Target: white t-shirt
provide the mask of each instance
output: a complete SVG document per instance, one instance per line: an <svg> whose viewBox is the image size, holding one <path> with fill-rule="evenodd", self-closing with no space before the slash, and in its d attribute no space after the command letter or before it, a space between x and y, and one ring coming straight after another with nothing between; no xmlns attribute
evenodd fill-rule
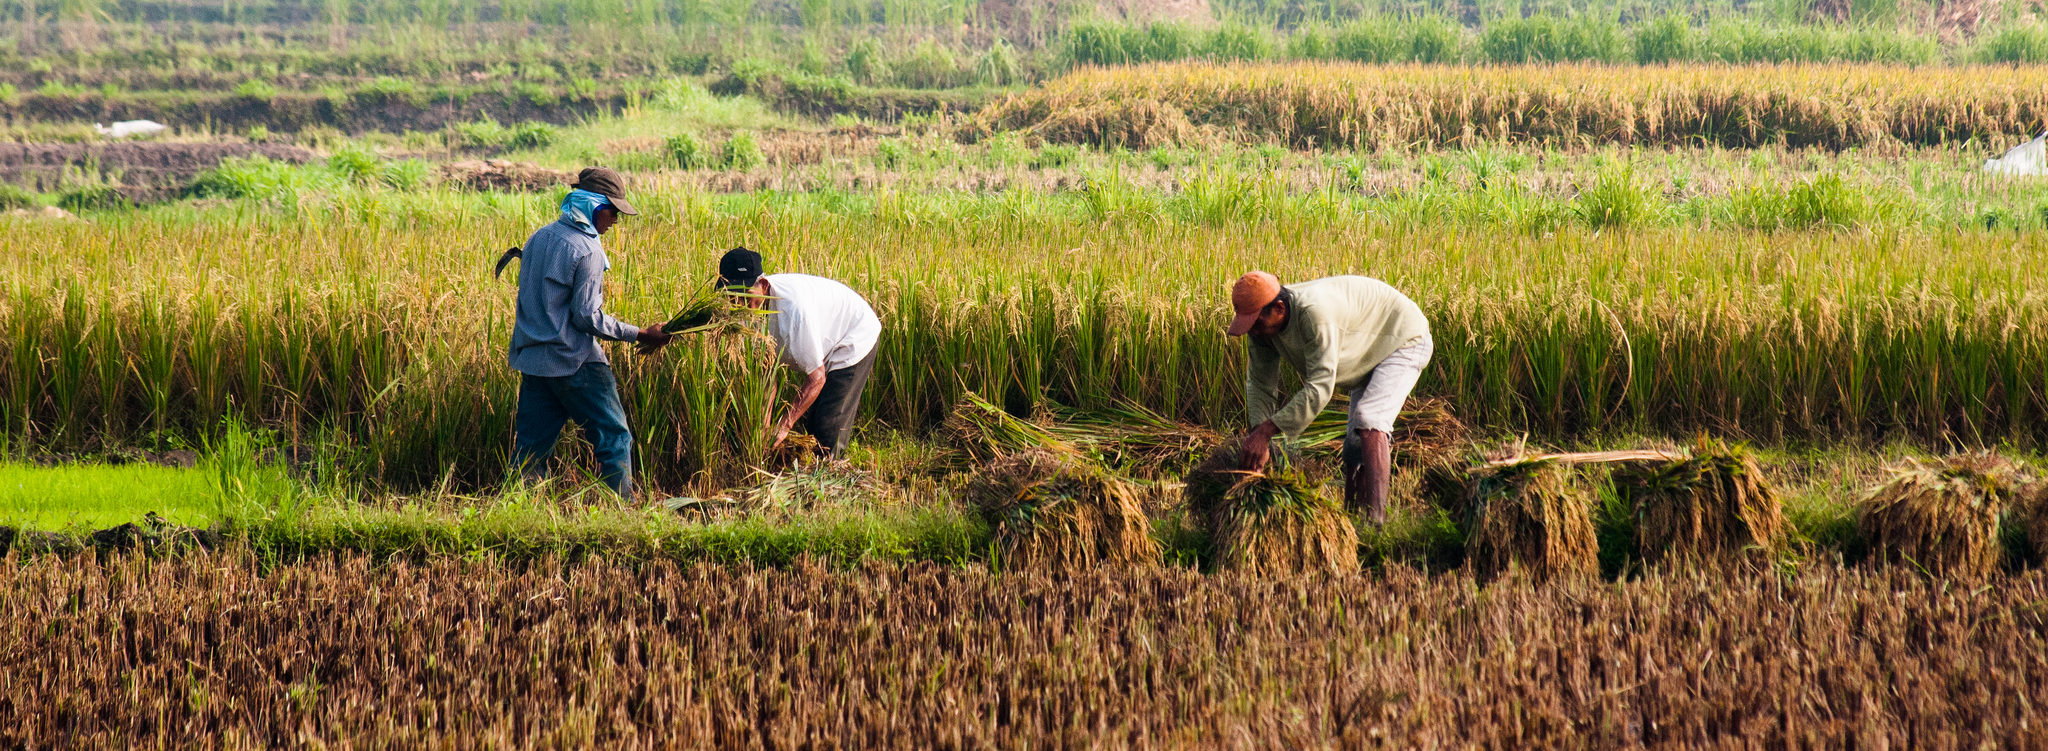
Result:
<svg viewBox="0 0 2048 751"><path fill-rule="evenodd" d="M867 301L851 288L834 280L804 274L783 273L766 275L772 299L766 305L775 315L769 316L768 329L781 348L784 361L801 373L812 372L822 365L828 372L856 365L874 349L881 331L879 319Z"/></svg>

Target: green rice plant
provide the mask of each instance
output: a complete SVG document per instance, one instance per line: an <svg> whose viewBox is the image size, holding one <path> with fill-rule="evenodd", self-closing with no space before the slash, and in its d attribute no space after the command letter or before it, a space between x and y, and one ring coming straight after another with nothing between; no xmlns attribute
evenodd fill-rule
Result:
<svg viewBox="0 0 2048 751"><path fill-rule="evenodd" d="M1272 43L1262 34L1246 27L1226 23L1210 33L1204 43L1203 55L1210 59L1224 61L1260 60L1273 57Z"/></svg>
<svg viewBox="0 0 2048 751"><path fill-rule="evenodd" d="M1678 13L1669 13L1638 27L1634 32L1633 41L1636 62L1643 64L1662 64L1688 62L1697 59L1700 44L1697 35L1686 16Z"/></svg>
<svg viewBox="0 0 2048 751"><path fill-rule="evenodd" d="M1572 212L1583 222L1594 229L1624 228L1642 225L1653 221L1665 205L1656 187L1637 179L1632 168L1624 166L1602 170L1590 185L1582 186L1572 205Z"/></svg>
<svg viewBox="0 0 2048 751"><path fill-rule="evenodd" d="M1587 15L1569 19L1540 15L1517 19L1499 19L1487 24L1480 33L1477 49L1486 60L1496 63L1570 62L1619 62L1624 59L1626 41L1618 24Z"/></svg>
<svg viewBox="0 0 2048 751"><path fill-rule="evenodd" d="M894 79L893 75L879 42L870 36L856 41L848 51L845 63L848 73L854 81L863 85L879 85Z"/></svg>
<svg viewBox="0 0 2048 751"><path fill-rule="evenodd" d="M1014 48L1005 40L999 37L976 60L974 68L976 82L985 86L1010 86L1023 82L1025 77L1023 67Z"/></svg>
<svg viewBox="0 0 2048 751"><path fill-rule="evenodd" d="M1977 61L1987 63L2026 64L2030 65L2048 63L2048 25L2034 24L2010 25L1979 37L1977 44L1971 56Z"/></svg>
<svg viewBox="0 0 2048 751"><path fill-rule="evenodd" d="M510 128L505 139L505 145L512 149L529 150L544 149L556 143L560 137L553 125L539 122L525 122Z"/></svg>
<svg viewBox="0 0 2048 751"><path fill-rule="evenodd" d="M360 184L377 180L383 171L383 163L372 151L365 147L353 145L336 151L328 158L328 167L341 175L344 179Z"/></svg>
<svg viewBox="0 0 2048 751"><path fill-rule="evenodd" d="M721 148L719 155L719 163L722 168L730 170L746 170L755 168L765 164L765 157L753 135L745 130L731 134Z"/></svg>
<svg viewBox="0 0 2048 751"><path fill-rule="evenodd" d="M237 97L254 100L268 100L274 98L277 94L276 88L266 81L252 78L235 86L232 93Z"/></svg>
<svg viewBox="0 0 2048 751"><path fill-rule="evenodd" d="M964 82L965 77L960 65L950 51L927 38L922 41L906 54L891 61L892 80L898 85L910 88L931 89L951 88Z"/></svg>
<svg viewBox="0 0 2048 751"><path fill-rule="evenodd" d="M296 165L259 156L225 159L219 165L196 176L185 192L190 197L263 200L290 204L301 194L330 190L338 186L337 171Z"/></svg>
<svg viewBox="0 0 2048 751"><path fill-rule="evenodd" d="M510 131L493 118L487 116L480 120L469 122L457 123L450 125L460 146L471 148L495 148L505 146L510 141Z"/></svg>
<svg viewBox="0 0 2048 751"><path fill-rule="evenodd" d="M694 134L683 132L667 137L664 142L664 154L673 166L683 169L695 169L710 166L711 155Z"/></svg>
<svg viewBox="0 0 2048 751"><path fill-rule="evenodd" d="M0 211L30 209L38 206L40 202L35 194L22 187L10 183L0 185Z"/></svg>
<svg viewBox="0 0 2048 751"><path fill-rule="evenodd" d="M417 159L402 159L386 163L377 175L377 179L383 184L391 189L403 192L416 192L425 188L430 184L432 172L428 162Z"/></svg>
<svg viewBox="0 0 2048 751"><path fill-rule="evenodd" d="M57 205L61 208L74 212L119 210L133 208L134 202L113 186L99 185L82 187L60 194Z"/></svg>
<svg viewBox="0 0 2048 751"><path fill-rule="evenodd" d="M1083 148L1073 145L1048 143L1041 146L1031 157L1029 163L1034 169L1044 169L1068 166L1079 160Z"/></svg>

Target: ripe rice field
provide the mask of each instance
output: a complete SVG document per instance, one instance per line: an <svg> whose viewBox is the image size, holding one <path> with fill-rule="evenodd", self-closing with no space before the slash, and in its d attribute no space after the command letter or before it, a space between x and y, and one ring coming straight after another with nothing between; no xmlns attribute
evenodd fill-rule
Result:
<svg viewBox="0 0 2048 751"><path fill-rule="evenodd" d="M1074 70L1035 85L971 91L982 110L816 121L767 99L853 83L811 70L841 57L918 79L916 60L820 46L806 40L804 69L708 56L666 81L621 80L632 106L575 124L453 123L440 133L174 133L205 143L294 142L315 162L227 161L137 209L114 189L121 168L63 166L65 214L40 194L2 187L0 287L0 687L0 748L1267 748L2048 747L2036 696L2048 678L2048 281L2048 206L2038 182L1975 169L2048 123L2048 67L1844 65L1410 65L1179 63ZM519 377L505 363L516 289L492 264L556 214L562 189L459 181L458 157L491 174L539 176L593 162L621 167L641 212L608 232L604 310L632 324L657 324L702 297L726 248L758 249L768 270L839 278L872 302L884 326L848 463L796 462L772 449L769 419L796 389L765 336L735 324L644 355L608 344L632 431L636 498L592 485L589 446L571 437L545 482L508 472ZM1230 281L1255 268L1290 282L1347 273L1387 280L1428 315L1436 349L1394 432L1387 523L1339 502L1341 411L1330 409L1264 473L1240 472L1245 345L1224 335ZM501 74L444 62L436 74L490 88ZM261 94L261 71L236 70L238 101ZM30 123L9 133L92 132L80 124ZM342 55L345 2L325 54ZM562 73L521 63L518 80Z"/></svg>
<svg viewBox="0 0 2048 751"><path fill-rule="evenodd" d="M1533 65L1487 66L1296 64L1161 64L1083 69L992 105L975 116L975 132L1019 131L1053 141L1137 148L1234 140L1284 143L1296 148L1411 148L1419 144L1467 144L1486 141L1706 145L1755 147L1779 144L1843 149L1896 143L1931 144L2006 136L2032 137L2048 124L2048 95L2039 84L2044 72L2036 66L1962 67L1935 69L1862 65L1666 66Z"/></svg>
<svg viewBox="0 0 2048 751"><path fill-rule="evenodd" d="M12 747L325 747L333 745L491 747L1271 747L1695 747L1699 746L2030 747L2046 741L2033 694L2048 677L2048 589L2037 571L1982 590L1951 587L1898 569L1666 574L1620 584L1500 582L1480 589L1471 579L1395 569L1367 577L1274 579L1168 570L1100 571L1068 577L917 565L789 568L442 561L382 564L343 554L276 568L233 552L213 557L41 559L0 566L0 743Z"/></svg>
<svg viewBox="0 0 2048 751"><path fill-rule="evenodd" d="M1698 430L1766 441L1901 440L1934 449L1987 442L2037 448L2048 435L2048 301L2036 270L2048 254L2037 232L1566 230L1536 237L1475 229L1392 226L1344 215L1196 224L962 213L934 219L906 209L842 215L785 202L730 215L691 208L689 195L649 195L647 215L609 238L615 273L610 309L630 322L660 321L709 278L717 252L739 243L765 251L771 268L840 277L874 301L884 320L883 353L864 410L878 425L921 435L970 390L1023 414L1047 408L1103 412L1134 405L1174 420L1226 430L1240 408L1241 356L1222 334L1225 284L1246 268L1265 267L1288 279L1358 272L1394 282L1428 309L1439 346L1417 394L1447 399L1460 419L1481 429L1558 440L1605 434L1685 435ZM405 224L347 218L189 222L153 216L105 225L34 225L0 267L8 357L0 358L7 434L17 443L69 451L144 439L153 434L205 435L228 416L279 429L297 442L341 444L361 472L403 485L435 482L451 472L471 483L494 483L503 470L516 378L502 363L513 289L488 273L496 250L523 241L532 219L498 214L431 216ZM770 373L759 342L730 338L682 342L655 357L616 356L646 471L658 485L739 478L765 448L757 417Z"/></svg>

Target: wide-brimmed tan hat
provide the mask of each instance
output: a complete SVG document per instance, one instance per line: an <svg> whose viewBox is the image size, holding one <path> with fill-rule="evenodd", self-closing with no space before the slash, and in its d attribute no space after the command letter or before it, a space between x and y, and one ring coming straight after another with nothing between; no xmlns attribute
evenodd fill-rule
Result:
<svg viewBox="0 0 2048 751"><path fill-rule="evenodd" d="M1260 312L1280 296L1282 287L1277 277L1267 272L1254 270L1241 276L1233 285L1231 299L1235 315L1226 331L1229 336L1238 336L1246 334L1254 324Z"/></svg>

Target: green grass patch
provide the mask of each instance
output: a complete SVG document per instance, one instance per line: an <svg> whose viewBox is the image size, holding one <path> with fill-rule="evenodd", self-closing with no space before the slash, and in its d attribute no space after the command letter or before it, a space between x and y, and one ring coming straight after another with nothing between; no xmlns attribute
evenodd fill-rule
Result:
<svg viewBox="0 0 2048 751"><path fill-rule="evenodd" d="M151 511L174 523L198 527L209 526L222 515L222 496L212 474L202 469L141 465L64 465L48 467L10 463L0 465L0 525L57 531L101 529L135 521Z"/></svg>

